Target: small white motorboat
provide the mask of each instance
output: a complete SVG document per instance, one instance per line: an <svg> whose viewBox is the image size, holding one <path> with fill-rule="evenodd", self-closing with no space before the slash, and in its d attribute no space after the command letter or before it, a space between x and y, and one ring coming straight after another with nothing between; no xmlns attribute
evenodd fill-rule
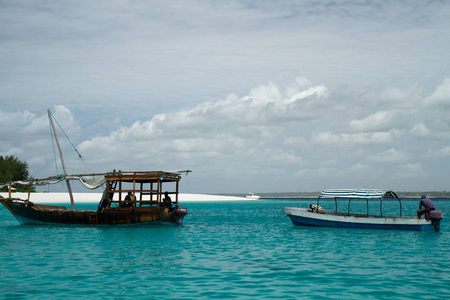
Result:
<svg viewBox="0 0 450 300"><path fill-rule="evenodd" d="M256 200L260 199L260 196L256 195L253 193L248 193L250 194L245 197L248 199Z"/></svg>
<svg viewBox="0 0 450 300"><path fill-rule="evenodd" d="M425 215L425 218L409 217L401 217L401 200L393 191L387 190L360 189L356 190L344 189L333 189L331 190L324 190L319 196L316 205L312 205L312 208L284 207L284 213L290 218L294 225L332 227L356 228L379 229L389 229L412 230L420 231L425 230L432 230L439 231L440 227L440 222L443 217L442 212L437 210L431 211ZM400 212L399 216L384 216L382 210L382 205L385 198L399 200ZM367 213L365 214L350 212L350 204L351 200L365 200L367 204ZM321 199L334 199L335 203L335 211L324 210L318 205ZM380 201L380 214L369 214L369 201ZM341 212L337 210L337 201L348 200L347 211Z"/></svg>

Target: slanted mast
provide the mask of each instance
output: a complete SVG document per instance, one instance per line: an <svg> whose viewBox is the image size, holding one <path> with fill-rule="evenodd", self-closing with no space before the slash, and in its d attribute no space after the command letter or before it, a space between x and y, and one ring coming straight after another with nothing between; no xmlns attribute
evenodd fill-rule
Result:
<svg viewBox="0 0 450 300"><path fill-rule="evenodd" d="M61 163L62 167L63 167L64 175L67 175L67 173L63 157L63 155L59 142L53 121L51 113L49 109L47 109L49 120L57 146L59 151ZM72 210L75 210L74 201L71 187L70 183L68 179L66 179L66 183L68 190L70 198L71 206Z"/></svg>

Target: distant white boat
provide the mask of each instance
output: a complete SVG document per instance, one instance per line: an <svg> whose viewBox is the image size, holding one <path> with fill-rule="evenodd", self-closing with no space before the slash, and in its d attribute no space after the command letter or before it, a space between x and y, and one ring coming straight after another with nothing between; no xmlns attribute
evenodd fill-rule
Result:
<svg viewBox="0 0 450 300"><path fill-rule="evenodd" d="M256 195L253 193L248 193L251 195L247 195L246 198L249 199L256 200L260 199L260 196Z"/></svg>

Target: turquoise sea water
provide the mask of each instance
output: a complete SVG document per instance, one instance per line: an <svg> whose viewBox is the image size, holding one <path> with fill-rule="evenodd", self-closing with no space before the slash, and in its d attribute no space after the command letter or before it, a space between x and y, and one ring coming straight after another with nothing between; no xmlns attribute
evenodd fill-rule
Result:
<svg viewBox="0 0 450 300"><path fill-rule="evenodd" d="M312 200L286 200L268 199L259 201L237 202L204 202L182 203L189 209L183 226L153 225L123 226L20 226L5 208L0 211L0 299L11 299L213 299L217 298L262 299L450 299L450 201L433 201L444 214L440 232L423 232L321 228L293 226L282 210L284 206L306 207ZM418 206L418 201L403 201L403 214L412 216ZM365 209L365 202L351 205ZM92 208L96 206L84 204L77 208Z"/></svg>

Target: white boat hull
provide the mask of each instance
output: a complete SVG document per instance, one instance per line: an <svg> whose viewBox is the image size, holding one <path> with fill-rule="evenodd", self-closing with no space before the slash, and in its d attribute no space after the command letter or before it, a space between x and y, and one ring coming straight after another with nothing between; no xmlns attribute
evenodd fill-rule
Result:
<svg viewBox="0 0 450 300"><path fill-rule="evenodd" d="M388 229L411 230L421 231L426 230L435 230L434 226L430 220L407 217L377 216L353 215L335 214L337 213L327 211L323 214L312 212L305 208L285 207L283 212L289 216L294 225L314 226L333 227L379 229Z"/></svg>

